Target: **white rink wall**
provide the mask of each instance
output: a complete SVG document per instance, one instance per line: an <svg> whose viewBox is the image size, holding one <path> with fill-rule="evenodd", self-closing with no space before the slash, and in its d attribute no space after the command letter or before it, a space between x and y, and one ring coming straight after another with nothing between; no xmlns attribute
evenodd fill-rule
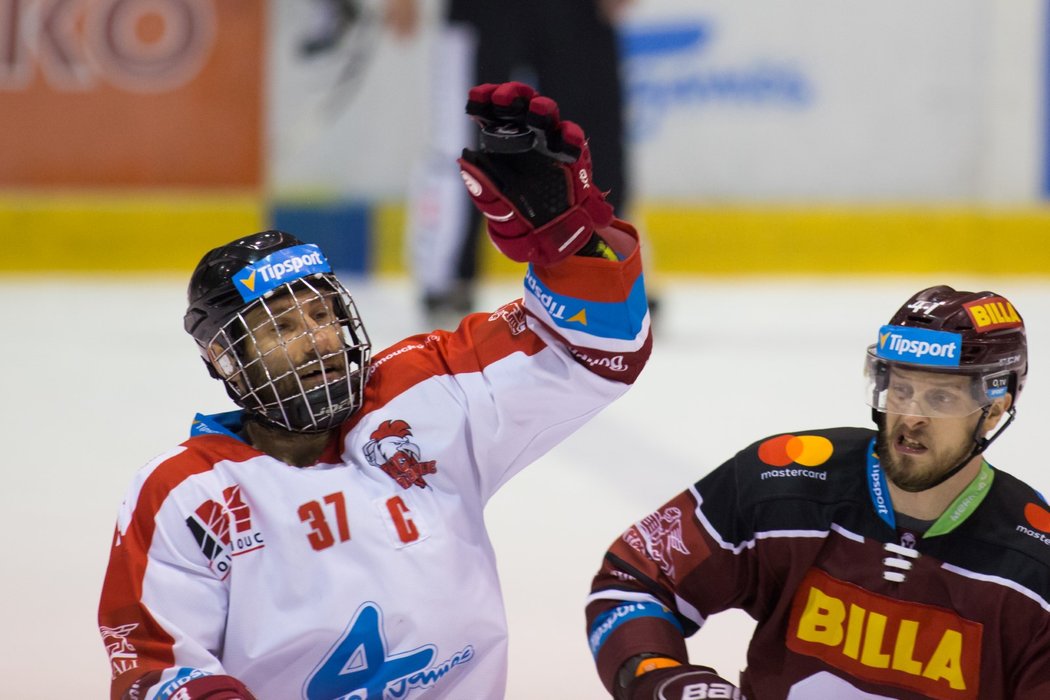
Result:
<svg viewBox="0 0 1050 700"><path fill-rule="evenodd" d="M941 281L966 289L989 287L1011 299L1026 319L1035 359L1016 422L990 452L990 460L1047 492L1050 480L1042 465L1041 432L1050 419L1050 377L1038 359L1050 344L1050 287L1037 281L955 278L858 281L841 278L667 283L651 363L630 393L496 495L486 512L507 598L511 640L509 699L576 700L605 697L592 666L584 632L583 601L605 548L626 527L747 444L770 433L843 425L869 425L860 376L864 351L883 322L914 290ZM7 487L0 492L0 530L6 562L0 616L4 621L0 674L6 680L2 696L22 700L107 696L108 663L96 630L95 613L116 511L132 473L147 460L185 438L193 412L226 410L230 405L220 384L208 378L190 338L181 331L183 280L106 281L55 277L0 279L8 341L0 347L5 372L3 414ZM407 282L348 280L375 343L383 347L420 327ZM690 641L693 658L732 676L744 663L744 644L752 625L745 616L732 612L715 618ZM492 307L520 293L520 287L503 285L484 289L484 305Z"/></svg>
<svg viewBox="0 0 1050 700"><path fill-rule="evenodd" d="M888 0L877 3L860 0L733 1L637 0L622 27L628 45L623 71L631 103L634 160L640 197L645 200L772 202L901 202L1018 204L1041 198L1045 172L1046 0ZM296 57L295 46L311 20L301 0L271 0L270 185L277 194L312 192L377 199L400 198L432 127L427 118L428 70L432 70L439 3L424 2L424 30L412 41L366 33L352 37L360 47L375 39L371 61L354 63L349 51L307 62ZM348 63L363 67L354 81L339 80ZM350 89L333 95L333 86L350 84Z"/></svg>

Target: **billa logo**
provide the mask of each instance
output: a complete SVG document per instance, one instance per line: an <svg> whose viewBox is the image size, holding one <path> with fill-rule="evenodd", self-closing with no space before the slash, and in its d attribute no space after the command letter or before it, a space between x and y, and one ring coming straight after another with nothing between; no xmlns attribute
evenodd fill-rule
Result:
<svg viewBox="0 0 1050 700"><path fill-rule="evenodd" d="M960 617L952 611L927 605L902 601L873 593L858 586L835 579L823 571L811 570L803 580L794 597L787 639L787 647L797 653L815 657L857 678L903 687L924 696L941 700L971 700L979 697L979 676L983 625Z"/></svg>
<svg viewBox="0 0 1050 700"><path fill-rule="evenodd" d="M766 464L777 467L784 467L794 463L808 467L815 467L825 463L831 456L833 452L832 443L826 437L807 435L800 436L790 435L782 435L765 441L758 448L759 459Z"/></svg>
<svg viewBox="0 0 1050 700"><path fill-rule="evenodd" d="M963 304L976 330L983 333L994 330L1019 327L1023 325L1023 321L1010 302L1001 297L993 297Z"/></svg>

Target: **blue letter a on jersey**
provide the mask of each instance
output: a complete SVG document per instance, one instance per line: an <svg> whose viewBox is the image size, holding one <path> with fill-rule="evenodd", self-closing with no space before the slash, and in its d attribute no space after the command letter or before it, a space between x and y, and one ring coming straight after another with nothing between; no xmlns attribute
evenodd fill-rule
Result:
<svg viewBox="0 0 1050 700"><path fill-rule="evenodd" d="M304 693L306 700L333 700L341 697L350 700L382 700L388 685L427 668L435 656L435 646L428 645L407 653L388 655L381 624L381 610L370 601L359 608L342 639L337 643L307 682Z"/></svg>

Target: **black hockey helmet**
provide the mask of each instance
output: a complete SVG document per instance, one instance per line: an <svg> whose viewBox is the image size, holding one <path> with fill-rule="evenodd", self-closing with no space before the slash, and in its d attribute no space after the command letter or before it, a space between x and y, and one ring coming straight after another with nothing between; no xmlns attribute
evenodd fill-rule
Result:
<svg viewBox="0 0 1050 700"><path fill-rule="evenodd" d="M295 432L321 432L337 426L360 405L371 355L370 343L351 296L335 276L321 250L285 232L272 230L249 235L209 251L196 267L188 287L188 304L183 327L193 336L212 375L222 380L231 398L257 420ZM304 330L305 325L318 326L314 319L307 324L307 306L321 302L331 309L331 318L320 324L338 331L343 346L336 349L319 348L314 333ZM287 346L303 339L313 348L303 357L292 357ZM287 321L302 320L300 332L293 337L282 336L278 329L291 325ZM265 336L282 339L266 349L260 339Z"/></svg>

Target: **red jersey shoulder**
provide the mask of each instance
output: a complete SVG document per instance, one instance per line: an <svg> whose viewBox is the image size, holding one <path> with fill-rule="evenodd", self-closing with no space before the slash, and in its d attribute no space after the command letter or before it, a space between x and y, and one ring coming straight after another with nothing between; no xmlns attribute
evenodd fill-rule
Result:
<svg viewBox="0 0 1050 700"><path fill-rule="evenodd" d="M213 470L216 464L223 461L246 461L259 455L259 452L246 443L229 436L216 434L195 435L182 443L179 448L144 466L139 475L140 489L139 501L148 500L158 502L163 501L169 493L190 477Z"/></svg>
<svg viewBox="0 0 1050 700"><path fill-rule="evenodd" d="M528 329L525 308L519 300L506 304L492 313L477 313L466 316L455 331L437 330L407 338L376 354L371 363L369 383L366 388L364 413L368 412L368 407L382 405L393 397L434 376L480 372L490 365L516 353L534 354L546 347L542 340Z"/></svg>

